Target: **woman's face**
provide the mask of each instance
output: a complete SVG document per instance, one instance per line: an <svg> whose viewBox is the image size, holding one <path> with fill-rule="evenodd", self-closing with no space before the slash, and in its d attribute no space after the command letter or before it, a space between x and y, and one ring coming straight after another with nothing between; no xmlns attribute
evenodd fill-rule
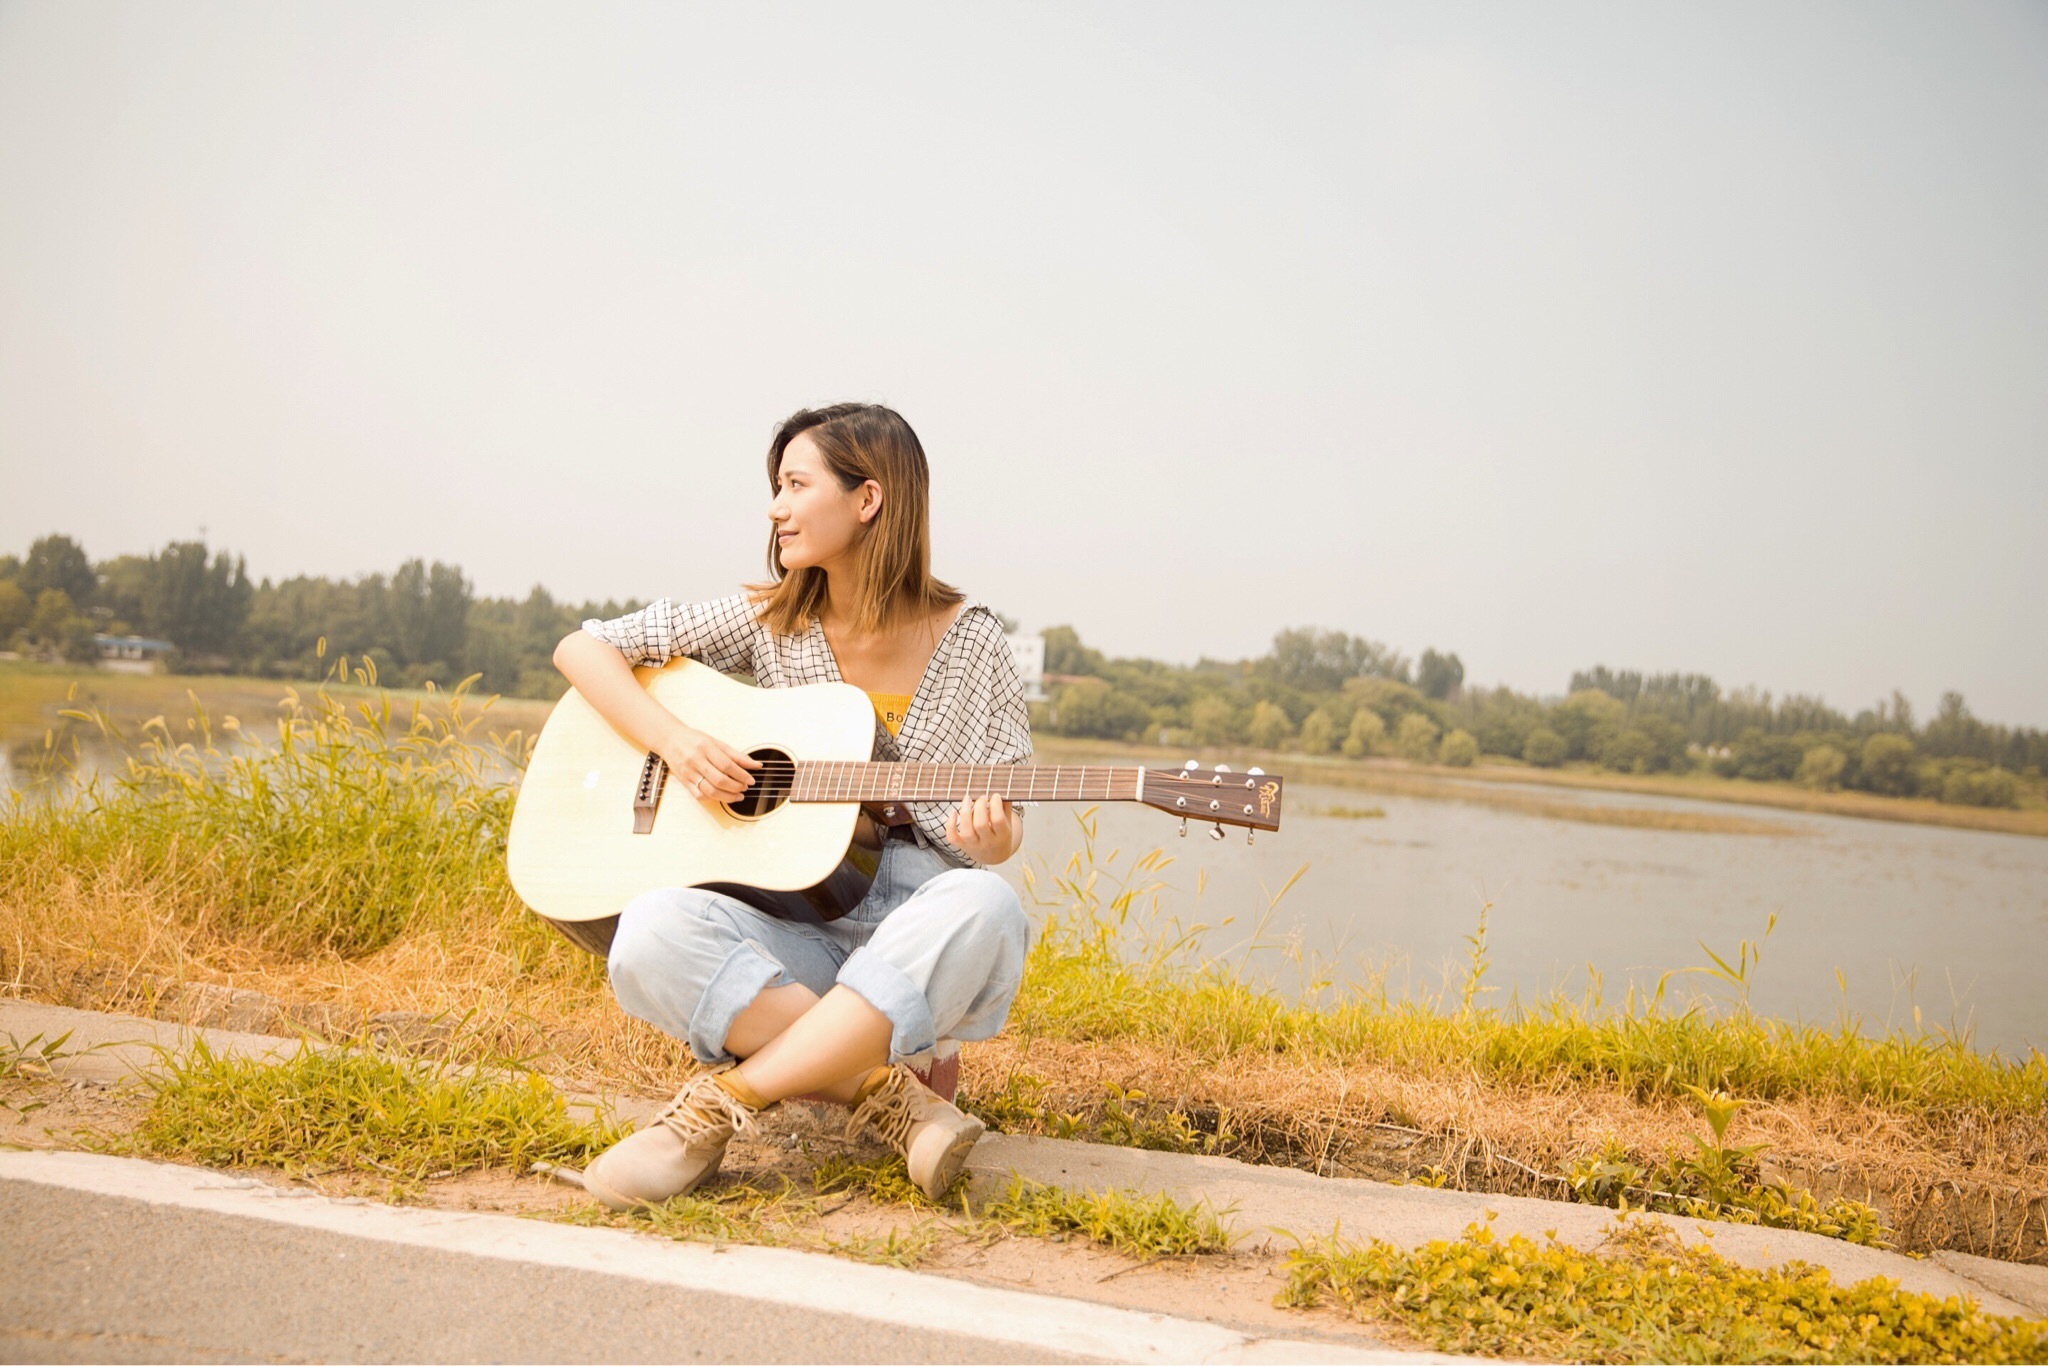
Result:
<svg viewBox="0 0 2048 1366"><path fill-rule="evenodd" d="M844 555L879 511L883 494L879 483L869 479L849 492L831 471L808 432L797 434L785 448L778 470L778 488L769 510L784 570L830 565Z"/></svg>

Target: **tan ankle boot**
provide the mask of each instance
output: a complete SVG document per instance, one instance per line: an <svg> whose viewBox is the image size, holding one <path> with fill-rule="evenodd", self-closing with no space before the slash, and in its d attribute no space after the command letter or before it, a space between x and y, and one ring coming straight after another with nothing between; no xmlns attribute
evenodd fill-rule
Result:
<svg viewBox="0 0 2048 1366"><path fill-rule="evenodd" d="M867 1124L904 1156L910 1177L929 1198L939 1200L961 1172L970 1151L986 1128L982 1121L964 1113L925 1086L906 1065L900 1063L881 1071L861 1089L848 1126L849 1138Z"/></svg>
<svg viewBox="0 0 2048 1366"><path fill-rule="evenodd" d="M612 1209L621 1210L659 1203L691 1190L715 1173L733 1134L753 1131L755 1111L733 1096L713 1075L702 1075L692 1079L647 1125L601 1154L582 1174L585 1188Z"/></svg>

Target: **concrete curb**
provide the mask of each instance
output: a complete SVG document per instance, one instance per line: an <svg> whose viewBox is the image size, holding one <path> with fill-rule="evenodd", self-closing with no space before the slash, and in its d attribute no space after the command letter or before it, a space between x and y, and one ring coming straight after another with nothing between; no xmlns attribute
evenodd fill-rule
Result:
<svg viewBox="0 0 2048 1366"><path fill-rule="evenodd" d="M1235 1205L1230 1221L1250 1242L1284 1246L1337 1231L1351 1241L1379 1239L1405 1248L1458 1237L1469 1224L1490 1222L1498 1237L1520 1233L1541 1242L1549 1235L1583 1250L1596 1249L1614 1229L1617 1216L1605 1207L1315 1175L1292 1168L1255 1166L1223 1158L1153 1152L1024 1136L990 1135L977 1145L968 1165L977 1190L999 1190L1012 1174L1057 1187L1167 1192L1184 1203L1206 1198L1217 1209ZM1881 1276L1896 1281L1902 1290L1973 1297L1988 1314L2048 1318L2048 1269L1942 1252L1923 1260L1804 1232L1659 1215L1631 1215L1665 1224L1688 1243L1706 1245L1736 1264L1763 1269L1798 1260L1825 1267L1841 1285Z"/></svg>
<svg viewBox="0 0 2048 1366"><path fill-rule="evenodd" d="M1489 1220L1500 1237L1518 1233L1540 1240L1551 1233L1578 1248L1596 1248L1612 1231L1616 1216L1603 1208L1529 1198L1393 1185L1369 1180L1321 1177L1291 1168L1256 1166L1224 1158L1145 1151L1035 1137L990 1134L976 1146L968 1167L974 1190L986 1196L1016 1176L1059 1187L1167 1192L1185 1203L1206 1199L1218 1210L1234 1206L1229 1220L1250 1242L1285 1245L1338 1232L1354 1241L1378 1238L1407 1248L1460 1236L1468 1225ZM1762 1269L1798 1259L1826 1268L1842 1285L1884 1275L1905 1290L1974 1298L1986 1313L2018 1317L2048 1317L2048 1268L1942 1252L1921 1260L1812 1234L1659 1215L1655 1217L1688 1242L1704 1243L1736 1263ZM22 1038L73 1031L69 1048L104 1046L60 1065L69 1074L111 1081L134 1075L156 1063L158 1047L178 1052L202 1035L217 1052L258 1057L289 1057L299 1042L16 1001L0 1001L0 1033ZM638 1120L658 1107L658 1102L623 1099L612 1103L620 1117Z"/></svg>
<svg viewBox="0 0 2048 1366"><path fill-rule="evenodd" d="M1358 1349L1315 1341L1255 1338L1217 1325L1014 1291L781 1249L677 1243L614 1229L582 1228L503 1215L416 1209L328 1197L211 1171L70 1151L0 1152L0 1190L17 1183L175 1210L309 1231L367 1246L355 1259L373 1269L397 1262L397 1247L655 1285L680 1302L674 1308L725 1326L772 1322L779 1334L815 1332L818 1342L844 1340L850 1322L875 1324L952 1344L978 1343L994 1354L1125 1362L1450 1361L1457 1358ZM598 1299L633 1303L634 1296L599 1289ZM287 1315L290 1290L278 1294L275 1313ZM245 1331L266 1332L261 1318L245 1325ZM445 1315L458 1315L463 1305L436 1306ZM721 1343L743 1350L746 1343L727 1337ZM486 1285L505 1284L485 1270Z"/></svg>

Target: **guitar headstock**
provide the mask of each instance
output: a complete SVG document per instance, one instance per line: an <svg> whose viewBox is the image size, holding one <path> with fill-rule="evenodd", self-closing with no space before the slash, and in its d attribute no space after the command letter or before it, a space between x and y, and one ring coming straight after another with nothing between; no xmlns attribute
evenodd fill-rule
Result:
<svg viewBox="0 0 2048 1366"><path fill-rule="evenodd" d="M1145 769L1141 799L1148 806L1192 820L1242 826L1255 830L1276 830L1280 823L1284 779L1255 768L1237 774L1224 765L1206 771L1192 760L1176 769Z"/></svg>

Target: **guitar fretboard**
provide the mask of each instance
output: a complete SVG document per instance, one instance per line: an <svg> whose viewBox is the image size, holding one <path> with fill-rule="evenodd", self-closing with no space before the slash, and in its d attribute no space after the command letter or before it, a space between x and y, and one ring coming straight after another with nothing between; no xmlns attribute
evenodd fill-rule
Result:
<svg viewBox="0 0 2048 1366"><path fill-rule="evenodd" d="M1113 801L1138 799L1139 767L1075 766L958 765L897 762L797 762L789 800L801 802L878 802L901 801L957 802L992 793L1013 801Z"/></svg>

